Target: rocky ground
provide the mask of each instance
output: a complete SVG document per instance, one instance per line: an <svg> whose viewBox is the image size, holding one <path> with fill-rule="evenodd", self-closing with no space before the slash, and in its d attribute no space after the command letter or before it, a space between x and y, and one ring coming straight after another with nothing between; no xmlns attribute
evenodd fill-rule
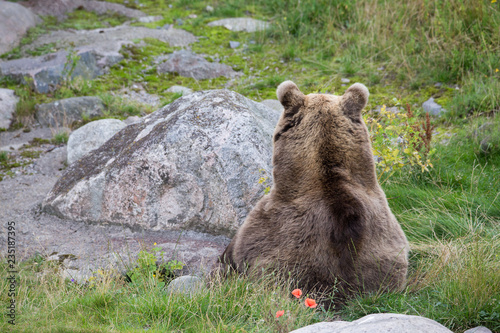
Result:
<svg viewBox="0 0 500 333"><path fill-rule="evenodd" d="M82 281L99 267L116 266L125 271L141 249L150 248L155 242L172 257L164 260L176 258L187 264L187 273L201 273L205 270L209 270L216 258L223 250L229 241L227 237L210 235L191 231L150 231L124 226L83 223L65 219L41 212L41 202L64 172L67 151L65 145L45 144L38 148L43 152L32 164L12 169L15 175L0 182L0 219L3 224L13 221L16 227L17 260L24 260L38 253L51 260L59 260L64 266L63 274ZM42 129L23 134L22 130L0 133L2 149L27 144L35 137L51 139L52 135L49 129ZM1 234L2 242L6 243L5 234Z"/></svg>

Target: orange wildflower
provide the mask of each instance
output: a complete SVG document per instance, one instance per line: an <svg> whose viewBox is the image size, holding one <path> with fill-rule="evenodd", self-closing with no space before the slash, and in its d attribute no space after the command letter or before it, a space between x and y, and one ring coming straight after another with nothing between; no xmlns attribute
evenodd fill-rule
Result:
<svg viewBox="0 0 500 333"><path fill-rule="evenodd" d="M306 298L305 303L306 306L312 308L316 308L317 306L317 302L316 304L315 300L308 298Z"/></svg>
<svg viewBox="0 0 500 333"><path fill-rule="evenodd" d="M276 318L278 318L284 315L284 310L279 310L281 311L277 311L276 314Z"/></svg>
<svg viewBox="0 0 500 333"><path fill-rule="evenodd" d="M302 295L302 291L300 289L296 289L292 291L292 296L293 294L296 298L300 298Z"/></svg>

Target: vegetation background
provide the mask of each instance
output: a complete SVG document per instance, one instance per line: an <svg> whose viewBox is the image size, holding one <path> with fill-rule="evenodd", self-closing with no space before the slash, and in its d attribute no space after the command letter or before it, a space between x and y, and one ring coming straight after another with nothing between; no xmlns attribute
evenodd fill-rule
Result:
<svg viewBox="0 0 500 333"><path fill-rule="evenodd" d="M320 321L336 319L353 320L370 313L391 312L423 316L436 320L457 333L482 324L493 331L500 331L500 117L500 4L493 0L416 0L412 1L380 0L349 1L335 0L239 0L217 1L187 0L150 0L130 1L112 0L154 15L163 15L163 21L136 25L152 27L174 24L201 37L191 50L231 65L245 75L233 81L224 78L200 81L171 74L158 75L150 65L155 56L171 52L175 49L153 39L146 40L146 46L129 46L124 48L125 59L106 75L90 82L68 81L51 95L41 95L5 79L0 80L0 86L14 89L21 98L16 115L16 127L21 128L32 120L35 104L72 96L99 95L106 101L107 117L122 118L155 110L143 106L126 104L109 93L138 82L150 93L161 95L163 105L181 96L163 92L174 83L198 90L227 87L255 100L274 98L277 85L287 79L294 80L304 93L321 92L340 94L348 87L342 85L341 77L366 84L371 94L367 111L381 105L402 107L405 111L396 117L387 112L366 112L365 116L381 158L391 163L380 163L378 172L391 207L411 242L410 269L407 288L401 292L365 294L350 300L346 307L332 310L310 309L289 295L296 286L289 282L267 278L257 281L238 277L216 284L191 297L168 294L163 287L173 269L163 271L147 256L159 251L147 244L130 283L111 271L99 271L92 280L82 286L57 277L58 267L38 256L21 264L19 278L17 331L33 332L177 331L182 332L284 332ZM87 29L119 25L126 19L113 14L102 15L76 10L62 23L48 16L43 24L31 29L23 44L28 44L42 33L61 28ZM207 23L216 19L243 16L262 19L272 23L268 32L236 33L220 27L207 27ZM421 106L431 96L448 111L442 116L426 119ZM2 173L7 174L12 163L7 154L1 154ZM0 280L0 298L7 303L7 281ZM18 48L1 57L11 60L25 55ZM481 145L481 130L489 127L487 147ZM6 316L0 318L0 331L10 331ZM239 41L247 46L234 49L229 47L229 40ZM51 52L47 46L30 53L36 55ZM282 317L274 318L277 310L286 310ZM397 144L397 137L406 139L404 146ZM3 261L0 268L5 274L7 267Z"/></svg>

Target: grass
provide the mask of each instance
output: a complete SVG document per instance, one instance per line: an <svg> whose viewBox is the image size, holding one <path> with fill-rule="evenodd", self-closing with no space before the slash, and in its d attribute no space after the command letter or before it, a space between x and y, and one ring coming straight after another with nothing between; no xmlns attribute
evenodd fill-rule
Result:
<svg viewBox="0 0 500 333"><path fill-rule="evenodd" d="M79 285L58 277L59 268L37 258L20 264L18 291L19 330L94 332L121 331L169 331L252 332L287 331L319 321L335 318L353 320L370 313L393 312L420 315L436 320L456 332L480 325L500 332L500 259L500 140L498 112L500 108L500 26L499 3L486 0L419 0L408 2L390 0L342 1L229 0L212 3L214 12L206 12L204 0L141 0L142 7L130 0L128 6L164 18L158 22L132 25L154 28L183 20L182 28L200 37L190 48L210 61L221 61L244 74L233 81L223 78L199 81L174 74L157 74L153 59L178 49L151 38L122 48L123 61L110 68L109 73L93 81L75 80L66 82L50 95L42 95L5 78L0 78L0 86L15 90L20 99L16 110L17 127L21 128L33 120L35 105L73 96L99 95L106 106L105 116L123 119L131 115L144 115L155 110L150 107L126 101L115 95L123 88L139 83L148 93L159 95L162 106L181 96L165 92L171 85L183 85L195 90L228 88L256 100L275 98L276 85L287 79L294 80L305 93L322 92L341 94L349 86L341 84L341 78L365 83L370 91L369 110L381 105L411 105L417 117L422 117L421 103L432 97L449 111L443 117L431 119L437 129L433 141L432 169L424 174L414 168L403 168L382 184L390 205L411 243L410 269L407 288L401 292L357 296L345 308L324 312L305 308L290 296L291 284L285 281L251 280L241 277L218 283L191 298L167 294L157 280L149 277L143 284L130 284L110 272L90 283ZM100 16L79 10L60 24L50 17L29 32L22 45L28 44L41 34L59 28L88 29L122 24L124 18L111 14ZM258 33L235 33L220 27L206 27L207 22L222 18L248 16L270 21L271 30ZM5 152L0 157L2 175L21 165ZM31 51L28 56L52 52L54 45L47 45ZM5 60L25 56L18 48L1 57ZM1 280L0 297L5 298L6 281ZM239 41L242 46L231 50L229 40ZM278 322L274 317L276 310L286 310ZM0 325L2 331L10 329L3 316ZM53 142L65 142L62 137Z"/></svg>
<svg viewBox="0 0 500 333"><path fill-rule="evenodd" d="M58 266L50 262L33 259L22 264L19 269L18 300L18 319L16 327L19 331L30 330L40 332L57 331L100 332L115 331L130 332L141 331L145 329L155 332L166 331L200 332L229 332L266 331L273 327L284 332L326 319L326 315L322 312L306 308L302 303L290 297L291 285L284 283L276 284L273 279L266 277L256 280L234 277L223 283L216 280L209 286L190 297L186 295L171 293L160 287L159 281L151 276L142 284L127 283L112 270L101 270L90 283L82 285L60 278L58 272ZM7 282L4 278L0 283L1 295L6 295ZM286 315L279 320L274 319L277 310L285 310ZM0 325L3 330L11 328L3 316ZM1 265L2 274L6 272L6 265Z"/></svg>

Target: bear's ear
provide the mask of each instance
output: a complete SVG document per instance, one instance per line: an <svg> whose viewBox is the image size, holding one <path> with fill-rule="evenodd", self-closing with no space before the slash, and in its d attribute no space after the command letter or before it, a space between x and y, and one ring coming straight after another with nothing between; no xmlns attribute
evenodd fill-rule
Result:
<svg viewBox="0 0 500 333"><path fill-rule="evenodd" d="M350 117L357 117L361 114L361 110L365 107L368 101L369 92L365 85L360 83L356 83L349 87L342 97L343 110L346 115Z"/></svg>
<svg viewBox="0 0 500 333"><path fill-rule="evenodd" d="M285 81L278 86L277 91L277 97L281 104L286 108L291 106L295 106L302 105L304 102L305 96L299 89L295 83L291 81Z"/></svg>

